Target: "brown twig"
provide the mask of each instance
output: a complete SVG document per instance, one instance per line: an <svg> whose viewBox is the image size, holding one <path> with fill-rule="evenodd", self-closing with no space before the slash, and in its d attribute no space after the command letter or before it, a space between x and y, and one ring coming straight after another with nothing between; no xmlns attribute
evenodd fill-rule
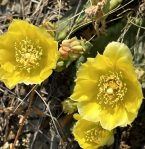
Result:
<svg viewBox="0 0 145 149"><path fill-rule="evenodd" d="M14 149L15 147L15 145L21 133L26 120L31 110L31 106L34 98L36 87L37 89L38 85L35 85L32 90L29 100L29 103L28 108L24 116L23 115L19 122L20 127L19 128L16 135L14 142L11 149Z"/></svg>

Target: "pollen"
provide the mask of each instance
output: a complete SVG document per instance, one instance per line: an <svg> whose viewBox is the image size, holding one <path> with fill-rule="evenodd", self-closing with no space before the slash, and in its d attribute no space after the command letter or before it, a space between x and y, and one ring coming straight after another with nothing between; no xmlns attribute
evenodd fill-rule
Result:
<svg viewBox="0 0 145 149"><path fill-rule="evenodd" d="M112 107L117 106L117 105L122 103L125 95L127 91L126 82L125 84L122 80L122 73L120 72L110 72L112 71L108 72L107 74L103 75L100 76L98 86L98 90L97 99L100 105L101 104L103 106L108 106L108 105Z"/></svg>
<svg viewBox="0 0 145 149"><path fill-rule="evenodd" d="M104 138L105 132L105 130L98 126L99 128L100 129L96 128L93 128L89 130L88 129L85 133L85 142L92 143L94 143L99 144L101 140L100 140L103 136Z"/></svg>
<svg viewBox="0 0 145 149"><path fill-rule="evenodd" d="M15 48L15 57L17 64L17 68L21 69L19 70L24 70L28 72L29 74L34 68L39 67L41 58L42 58L42 50L43 52L41 45L40 47L38 39L36 42L35 40L35 42L30 39L29 39L26 37L25 39L20 41L21 42L15 42L14 46Z"/></svg>

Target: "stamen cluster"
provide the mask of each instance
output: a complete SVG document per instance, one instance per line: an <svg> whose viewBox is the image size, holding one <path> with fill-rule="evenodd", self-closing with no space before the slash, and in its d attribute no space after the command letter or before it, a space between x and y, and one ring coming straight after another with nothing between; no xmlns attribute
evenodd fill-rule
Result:
<svg viewBox="0 0 145 149"><path fill-rule="evenodd" d="M26 37L25 39L19 42L15 42L14 46L15 48L15 53L16 61L18 64L17 68L18 67L21 70L25 70L29 73L31 73L29 72L40 65L40 61L42 57L43 51L42 47L39 45L39 41L34 42Z"/></svg>
<svg viewBox="0 0 145 149"><path fill-rule="evenodd" d="M122 105L122 102L127 91L126 83L123 82L122 74L121 72L117 73L119 72L111 72L111 71L104 75L101 75L98 82L98 87L99 93L98 91L97 97L98 103L105 107L106 106L112 106L110 107L119 106L121 103Z"/></svg>

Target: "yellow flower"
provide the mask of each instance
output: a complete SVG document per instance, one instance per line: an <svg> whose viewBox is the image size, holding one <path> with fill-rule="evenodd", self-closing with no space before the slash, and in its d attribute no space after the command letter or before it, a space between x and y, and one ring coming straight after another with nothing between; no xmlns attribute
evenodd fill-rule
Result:
<svg viewBox="0 0 145 149"><path fill-rule="evenodd" d="M78 110L81 116L85 119L91 121L96 122L100 121L102 128L110 130L118 126L125 126L133 121L136 117L139 109L142 102L143 96L140 84L137 79L137 78L132 62L132 56L129 49L125 44L117 42L112 42L107 45L103 54L103 55L98 54L95 58L89 58L88 61L81 66L77 74L76 85L74 89L74 92L71 97L74 100L78 102Z"/></svg>
<svg viewBox="0 0 145 149"><path fill-rule="evenodd" d="M77 121L73 129L73 134L75 138L76 142L77 140L79 144L83 149L96 149L102 146L108 145L108 146L112 144L114 141L114 135L113 137L114 132L113 130L111 131L106 130L102 128L100 124L98 123L91 122L83 119L81 119Z"/></svg>
<svg viewBox="0 0 145 149"><path fill-rule="evenodd" d="M52 71L56 66L56 64L58 57L58 45L57 43L51 35L44 30L40 28L28 23L28 22L20 20L14 20L10 25L8 31L0 37L0 79L4 82L7 87L11 89L12 88L18 83L33 84L39 84L43 81L49 76L51 75Z"/></svg>

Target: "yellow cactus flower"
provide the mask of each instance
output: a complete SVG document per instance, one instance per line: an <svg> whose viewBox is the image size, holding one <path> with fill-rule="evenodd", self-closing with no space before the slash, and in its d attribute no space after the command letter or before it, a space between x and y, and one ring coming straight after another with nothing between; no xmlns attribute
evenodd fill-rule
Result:
<svg viewBox="0 0 145 149"><path fill-rule="evenodd" d="M125 44L117 42L112 42L107 45L103 54L103 55L98 54L95 58L89 58L88 61L81 66L77 74L76 85L73 93L70 98L78 102L78 110L82 118L94 122L100 122L102 127L105 129L111 130L116 127L119 126L123 127L127 125L132 123L132 121L136 118L139 109L142 102L143 96L140 84L137 79L137 77L133 66L131 53L129 49Z"/></svg>
<svg viewBox="0 0 145 149"><path fill-rule="evenodd" d="M86 149L98 149L100 147L107 145L107 146L111 145L114 141L114 130L110 131L103 129L99 123L96 123L92 122L82 119L81 119L77 121L73 129L73 135L74 135L76 142L77 140L81 148Z"/></svg>
<svg viewBox="0 0 145 149"><path fill-rule="evenodd" d="M28 22L20 20L14 20L10 25L8 29L8 32L0 36L0 69L0 80L2 80L9 89L13 88L17 83L34 84L39 84L43 81L49 76L51 75L53 69L56 67L56 63L58 59L58 45L54 38L50 35L44 30L40 28L28 23Z"/></svg>

